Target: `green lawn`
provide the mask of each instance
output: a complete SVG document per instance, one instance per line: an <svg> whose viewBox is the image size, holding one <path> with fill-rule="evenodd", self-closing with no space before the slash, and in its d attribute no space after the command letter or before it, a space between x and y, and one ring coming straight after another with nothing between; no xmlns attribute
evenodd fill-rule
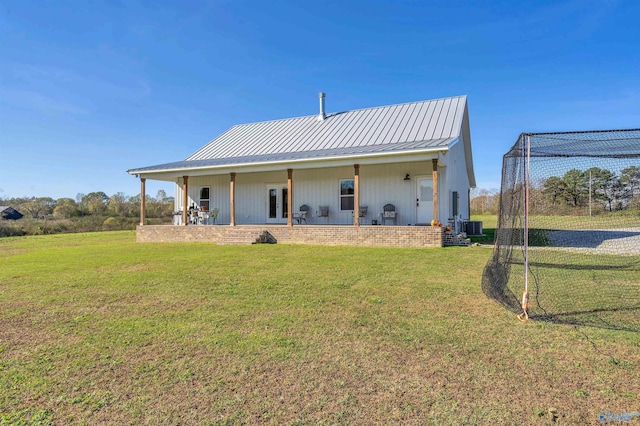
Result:
<svg viewBox="0 0 640 426"><path fill-rule="evenodd" d="M556 325L542 322L520 323L515 316L481 294L481 273L492 251L484 247L417 249L261 245L237 247L208 244L136 244L133 231L0 239L0 425L56 424L274 424L517 424L599 424L599 412L622 413L640 411L640 336L636 333Z"/></svg>

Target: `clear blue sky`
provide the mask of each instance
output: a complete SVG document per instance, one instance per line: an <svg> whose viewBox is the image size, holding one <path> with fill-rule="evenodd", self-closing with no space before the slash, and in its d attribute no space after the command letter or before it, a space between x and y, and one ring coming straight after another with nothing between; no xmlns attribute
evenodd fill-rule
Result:
<svg viewBox="0 0 640 426"><path fill-rule="evenodd" d="M71 197L95 191L133 195L139 193L139 181L126 173L127 169L181 160L233 125L317 113L317 92L326 91L328 112L468 94L474 162L478 188L499 189L502 157L523 131L560 131L640 127L640 1L446 1L254 1L232 0L198 1L31 1L9 0L0 3L0 197L31 196ZM173 196L172 185L150 181L147 186L149 195L162 188Z"/></svg>

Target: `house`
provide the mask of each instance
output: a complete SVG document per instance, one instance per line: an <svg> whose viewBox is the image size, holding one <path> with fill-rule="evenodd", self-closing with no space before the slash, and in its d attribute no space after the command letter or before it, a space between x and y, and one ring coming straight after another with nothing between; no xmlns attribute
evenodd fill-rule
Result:
<svg viewBox="0 0 640 426"><path fill-rule="evenodd" d="M9 220L17 220L22 218L23 216L20 212L9 206L0 206L0 219Z"/></svg>
<svg viewBox="0 0 640 426"><path fill-rule="evenodd" d="M132 169L127 172L140 178L142 194L146 179L175 182L176 218L174 224L185 225L192 222L189 212L192 208L217 212L216 224L268 226L282 224L298 228L298 223L307 226L366 226L383 224L385 206L391 205L394 210L393 226L421 225L469 218L470 191L475 185L466 95L455 97L331 113L325 112L325 93L319 93L319 113L315 115L238 125L232 127L182 161ZM300 209L303 205L307 209L303 221L299 220Z"/></svg>

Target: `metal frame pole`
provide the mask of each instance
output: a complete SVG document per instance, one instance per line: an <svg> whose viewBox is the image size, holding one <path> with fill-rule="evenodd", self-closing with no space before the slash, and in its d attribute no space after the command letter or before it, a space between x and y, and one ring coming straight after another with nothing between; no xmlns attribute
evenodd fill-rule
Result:
<svg viewBox="0 0 640 426"><path fill-rule="evenodd" d="M527 321L529 317L528 312L529 299L528 292L528 271L529 267L528 250L529 236L528 238L529 224L529 207L530 167L530 135L526 135L526 145L524 140L522 141L523 163L524 204L523 207L524 212L523 235L524 277L524 288L522 302L523 313L518 316L522 321Z"/></svg>

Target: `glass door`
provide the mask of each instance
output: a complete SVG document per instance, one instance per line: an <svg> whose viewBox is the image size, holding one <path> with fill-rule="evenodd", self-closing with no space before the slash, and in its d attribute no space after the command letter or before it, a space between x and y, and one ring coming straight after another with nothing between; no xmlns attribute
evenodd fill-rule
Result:
<svg viewBox="0 0 640 426"><path fill-rule="evenodd" d="M417 191L416 206L417 210L416 223L421 224L429 224L433 218L434 214L433 203L433 178L419 178L416 179L417 185Z"/></svg>
<svg viewBox="0 0 640 426"><path fill-rule="evenodd" d="M267 185L267 214L266 223L286 223L288 214L288 188L286 184Z"/></svg>

